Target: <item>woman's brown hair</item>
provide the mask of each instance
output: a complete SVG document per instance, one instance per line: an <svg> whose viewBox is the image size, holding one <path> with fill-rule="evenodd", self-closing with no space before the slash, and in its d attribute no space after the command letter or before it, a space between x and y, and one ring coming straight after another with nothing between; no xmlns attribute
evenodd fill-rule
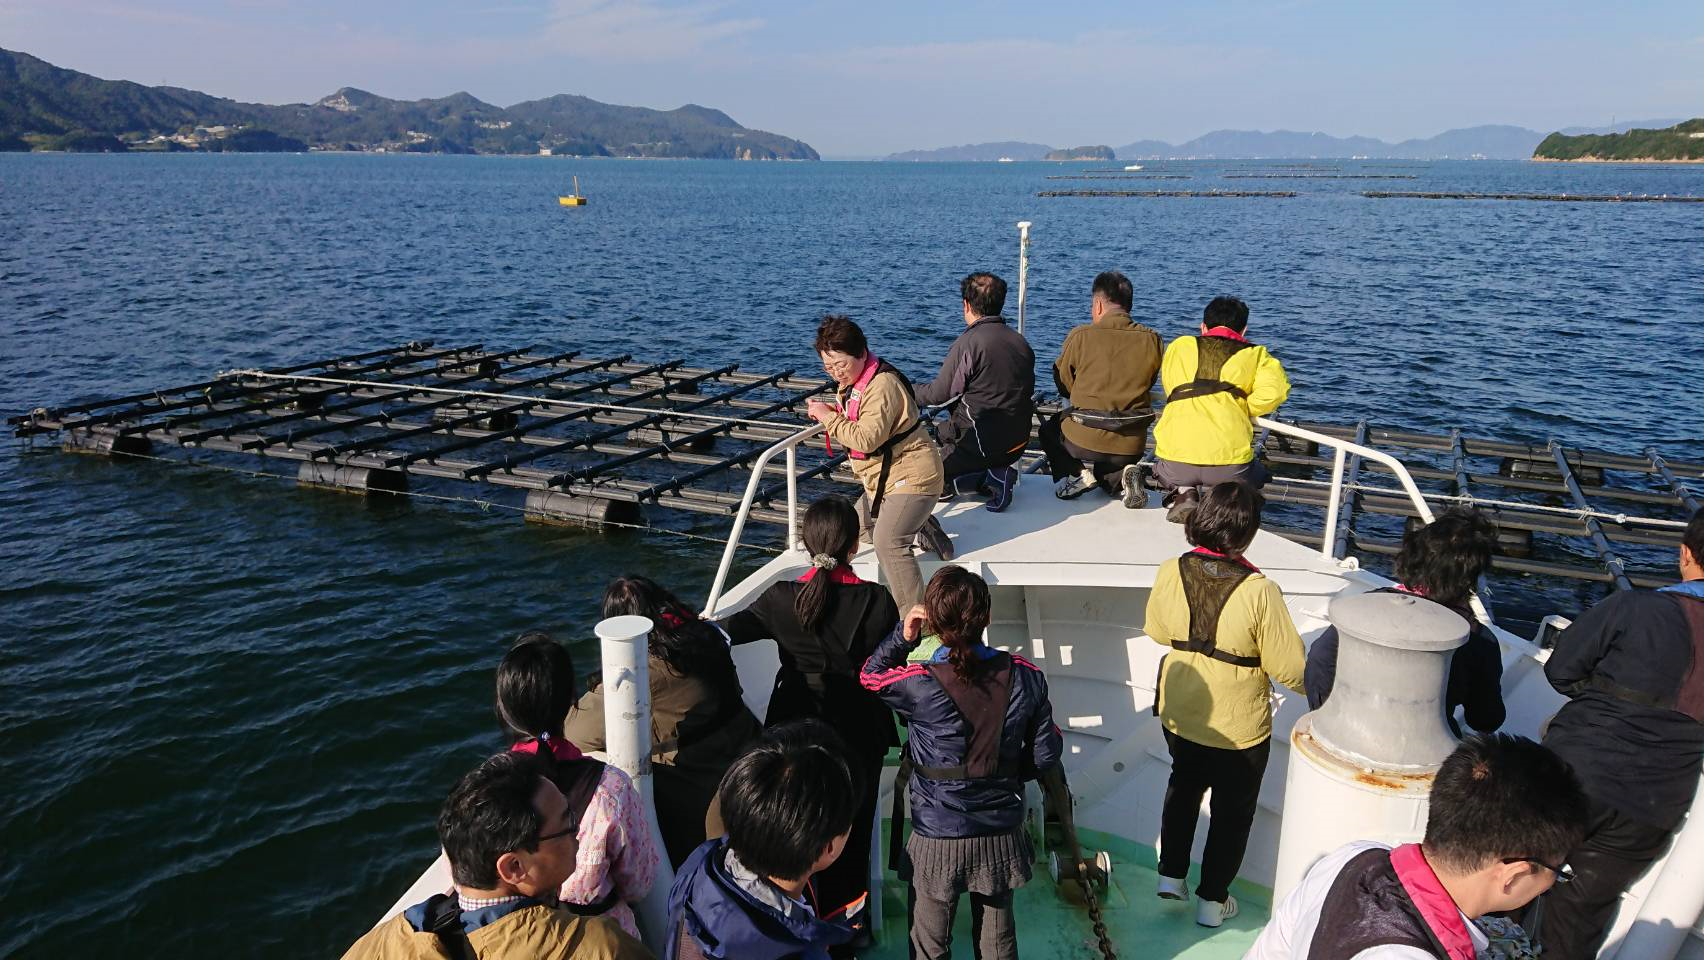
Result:
<svg viewBox="0 0 1704 960"><path fill-rule="evenodd" d="M858 324L845 315L824 315L818 327L814 346L817 353L838 352L854 358L864 357L868 351L867 339Z"/></svg>
<svg viewBox="0 0 1704 960"><path fill-rule="evenodd" d="M937 571L926 588L924 602L929 626L949 652L949 659L958 678L969 680L979 664L974 651L991 619L991 600L987 585L980 576L958 566L944 566Z"/></svg>

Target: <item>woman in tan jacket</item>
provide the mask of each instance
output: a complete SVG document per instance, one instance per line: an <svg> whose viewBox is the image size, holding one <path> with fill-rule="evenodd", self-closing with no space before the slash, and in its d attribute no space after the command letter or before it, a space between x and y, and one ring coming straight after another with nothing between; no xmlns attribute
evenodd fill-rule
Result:
<svg viewBox="0 0 1704 960"><path fill-rule="evenodd" d="M837 405L811 400L807 416L825 426L830 442L847 448L852 469L866 491L859 503L860 516L872 539L881 569L898 608L904 611L923 599L923 581L911 547L916 540L948 561L953 557L952 544L931 514L944 486L940 452L924 426L908 380L895 368L876 357L869 349L863 330L848 317L828 314L818 327L815 346L825 368L837 384Z"/></svg>

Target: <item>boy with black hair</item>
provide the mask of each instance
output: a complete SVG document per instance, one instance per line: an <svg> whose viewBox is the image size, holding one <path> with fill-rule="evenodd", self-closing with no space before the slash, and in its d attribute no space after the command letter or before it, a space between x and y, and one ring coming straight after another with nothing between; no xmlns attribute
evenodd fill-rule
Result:
<svg viewBox="0 0 1704 960"><path fill-rule="evenodd" d="M676 877L669 896L671 938L666 956L671 960L828 960L830 949L850 942L860 931L840 919L861 912L862 903L838 906L819 917L809 879L837 859L852 829L869 829L869 824L854 824L861 789L844 758L845 748L831 728L816 720L802 720L774 728L725 772L718 793L726 836L706 841L687 858Z"/></svg>
<svg viewBox="0 0 1704 960"><path fill-rule="evenodd" d="M1487 914L1518 909L1573 874L1563 859L1584 833L1588 801L1567 763L1543 746L1523 738L1498 734L1465 739L1440 767L1430 793L1428 821L1423 842L1393 848L1371 841L1354 842L1320 859L1279 905L1244 960L1462 960L1484 955L1489 943L1472 921Z"/></svg>
<svg viewBox="0 0 1704 960"><path fill-rule="evenodd" d="M1254 456L1251 418L1271 414L1287 399L1290 385L1282 365L1267 349L1246 339L1249 309L1239 298L1223 296L1213 299L1204 309L1199 336L1179 336L1167 347L1161 366L1161 380L1167 399L1155 428L1155 477L1167 492L1168 519L1181 523L1195 506L1202 488L1229 480L1260 488L1268 476Z"/></svg>
<svg viewBox="0 0 1704 960"><path fill-rule="evenodd" d="M1691 517L1677 554L1681 582L1656 590L1619 590L1584 614L1559 636L1544 669L1547 680L1568 699L1549 724L1543 741L1574 766L1584 782L1592 810L1586 837L1570 855L1580 874L1577 881L1544 897L1537 932L1546 960L1574 960L1595 957L1614 918L1622 893L1663 853L1694 800L1704 757L1704 604L1704 508Z"/></svg>
<svg viewBox="0 0 1704 960"><path fill-rule="evenodd" d="M546 778L546 769L535 756L510 752L491 757L459 781L444 804L437 826L455 888L452 893L436 895L375 927L351 947L344 960L435 960L472 957L494 960L648 960L652 954L609 918L577 916L557 899L557 892L575 867L578 824L561 792Z"/></svg>

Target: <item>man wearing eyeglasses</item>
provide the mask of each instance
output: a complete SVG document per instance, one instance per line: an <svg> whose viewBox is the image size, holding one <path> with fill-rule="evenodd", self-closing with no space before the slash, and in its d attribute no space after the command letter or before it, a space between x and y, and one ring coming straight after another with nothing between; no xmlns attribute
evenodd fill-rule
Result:
<svg viewBox="0 0 1704 960"><path fill-rule="evenodd" d="M1270 921L1243 960L1470 960L1489 951L1489 938L1472 922L1488 914L1519 909L1549 889L1572 880L1572 871L1562 859L1583 834L1588 802L1577 778L1562 759L1536 742L1508 735L1468 737L1441 765L1430 792L1428 820L1422 842L1393 847L1374 842L1354 842L1323 857L1271 913Z"/></svg>
<svg viewBox="0 0 1704 960"><path fill-rule="evenodd" d="M558 891L576 866L578 825L561 793L547 777L535 756L504 752L487 760L455 785L439 816L438 829L455 890L434 896L375 927L353 945L344 960L464 960L475 957L485 960L651 960L652 954L607 917L579 917L558 900Z"/></svg>
<svg viewBox="0 0 1704 960"><path fill-rule="evenodd" d="M1704 512L1702 508L1689 519L1677 557L1682 582L1655 591L1619 590L1588 611L1559 636L1544 669L1550 684L1569 699L1549 724L1544 741L1578 770L1591 801L1591 820L1583 844L1569 855L1580 874L1579 881L1544 898L1537 925L1545 960L1588 960L1596 955L1612 923L1623 892L1667 849L1672 835L1693 802L1704 761Z"/></svg>

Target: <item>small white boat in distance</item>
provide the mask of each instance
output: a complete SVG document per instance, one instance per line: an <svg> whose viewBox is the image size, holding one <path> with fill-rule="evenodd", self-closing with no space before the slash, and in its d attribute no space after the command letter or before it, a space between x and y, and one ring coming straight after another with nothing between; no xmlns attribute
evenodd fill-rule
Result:
<svg viewBox="0 0 1704 960"><path fill-rule="evenodd" d="M1124 167L1124 171L1139 171L1143 169L1142 164L1132 164Z"/></svg>
<svg viewBox="0 0 1704 960"><path fill-rule="evenodd" d="M1013 158L1005 156L997 158L997 162L1004 163L1010 163L1015 162Z"/></svg>

